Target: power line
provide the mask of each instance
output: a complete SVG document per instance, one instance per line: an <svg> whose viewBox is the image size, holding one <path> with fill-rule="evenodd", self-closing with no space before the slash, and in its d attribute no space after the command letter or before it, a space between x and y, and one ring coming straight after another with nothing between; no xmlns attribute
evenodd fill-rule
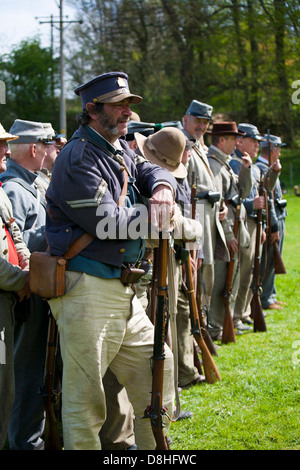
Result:
<svg viewBox="0 0 300 470"><path fill-rule="evenodd" d="M67 131L66 108L65 90L64 69L64 39L63 34L64 24L77 23L82 24L84 20L63 20L63 0L60 0L59 5L60 13L59 17L56 17L52 15L50 16L50 20L38 22L41 24L45 24L47 23L51 25L51 54L53 57L53 32L54 24L59 24L60 38L60 134L67 136ZM54 93L54 88L53 69L52 71L51 83L52 91L52 97ZM56 21L54 18L60 18ZM38 19L38 17L35 18Z"/></svg>

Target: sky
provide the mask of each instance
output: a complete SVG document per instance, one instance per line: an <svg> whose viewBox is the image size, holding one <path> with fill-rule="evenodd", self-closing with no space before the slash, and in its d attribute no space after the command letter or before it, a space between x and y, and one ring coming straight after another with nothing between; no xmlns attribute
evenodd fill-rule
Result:
<svg viewBox="0 0 300 470"><path fill-rule="evenodd" d="M18 45L22 40L32 38L37 35L40 38L42 47L50 47L51 39L51 28L50 23L40 24L43 21L50 21L52 14L54 21L59 21L59 16L60 12L59 8L60 0L0 0L0 15L1 23L0 55L10 52L14 45ZM67 1L63 0L63 19L68 21L76 19L75 10L67 5ZM54 46L59 47L59 35L58 24L56 24L54 30Z"/></svg>

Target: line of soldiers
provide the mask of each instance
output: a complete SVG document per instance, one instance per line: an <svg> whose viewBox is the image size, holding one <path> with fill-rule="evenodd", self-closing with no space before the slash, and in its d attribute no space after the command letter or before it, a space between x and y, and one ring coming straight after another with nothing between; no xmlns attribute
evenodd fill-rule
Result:
<svg viewBox="0 0 300 470"><path fill-rule="evenodd" d="M212 122L212 106L193 99L181 122L146 123L130 110L130 103L139 103L142 98L129 92L127 75L121 72L112 72L95 78L74 90L81 98L83 111L79 118L79 128L68 142L59 143L51 124L17 119L8 133L0 126L1 169L0 214L2 220L0 293L1 303L0 328L0 448L4 446L7 436L10 449L44 449L44 403L36 397L43 380L50 307L59 329L62 376L62 412L64 449L102 449L109 450L138 449L153 450L155 443L149 420L141 418L150 399L154 334L153 305L154 256L158 242L150 237L101 239L96 229L108 213L100 215L98 209L104 205L119 230L124 217L128 228L137 218L135 206L146 206L153 216L151 225L172 232L168 283L170 317L166 351L163 395L169 418L164 430L166 436L171 420L191 417L193 412L181 410L179 391L207 381L198 359L201 354L191 333L190 307L186 283L186 259L189 254L195 274L201 280L200 293L207 331L214 341L221 340L224 320L224 290L230 251L235 253L234 279L231 300L231 310L237 335L251 330L251 282L254 263L257 209L267 211L266 199L257 192L262 179L272 194L270 201L270 240L278 242L282 253L286 212L279 181L281 139L277 136L261 136L256 126L248 123ZM29 290L29 259L32 252L49 250L51 254L63 255L72 243L85 231L93 235L94 240L69 262L66 277L66 294L47 302ZM284 308L276 297L274 265L265 243L266 236L263 231L261 246L262 305L264 309ZM237 196L242 199L239 236L235 237L233 230ZM125 272L141 267L142 277L133 284L124 280ZM191 212L193 186L197 194L196 215ZM161 211L167 207L166 225L162 227ZM204 134L212 136L210 148L204 145Z"/></svg>

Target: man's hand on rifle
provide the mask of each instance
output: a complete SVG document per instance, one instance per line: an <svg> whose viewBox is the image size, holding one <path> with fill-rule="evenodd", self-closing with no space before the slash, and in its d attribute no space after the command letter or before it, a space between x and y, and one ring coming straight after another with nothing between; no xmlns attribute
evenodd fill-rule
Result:
<svg viewBox="0 0 300 470"><path fill-rule="evenodd" d="M242 163L245 168L250 168L250 167L252 164L252 160L250 156L247 152L244 152L244 155L242 157Z"/></svg>
<svg viewBox="0 0 300 470"><path fill-rule="evenodd" d="M266 205L265 197L263 196L258 196L254 198L253 203L253 207L255 210L264 209L265 209Z"/></svg>
<svg viewBox="0 0 300 470"><path fill-rule="evenodd" d="M271 245L275 242L280 240L280 235L279 231L275 232L271 232L270 235L270 243Z"/></svg>
<svg viewBox="0 0 300 470"><path fill-rule="evenodd" d="M149 200L149 215L151 222L152 226L159 227L159 231L165 231L170 232L173 228L173 222L172 222L175 211L175 203L172 189L164 184L159 184L154 190L152 196Z"/></svg>
<svg viewBox="0 0 300 470"><path fill-rule="evenodd" d="M219 215L219 220L222 221L225 219L228 213L228 208L226 204L223 204L222 208L220 208Z"/></svg>
<svg viewBox="0 0 300 470"><path fill-rule="evenodd" d="M19 298L19 302L23 301L25 299L29 299L31 295L31 292L29 286L29 273L28 271L25 283L22 289L17 292L17 294Z"/></svg>
<svg viewBox="0 0 300 470"><path fill-rule="evenodd" d="M228 248L234 252L238 252L238 245L239 247L238 240L235 238L234 238L229 241L227 241Z"/></svg>
<svg viewBox="0 0 300 470"><path fill-rule="evenodd" d="M282 167L279 159L276 160L276 161L271 164L270 168L275 172L279 174L280 174Z"/></svg>

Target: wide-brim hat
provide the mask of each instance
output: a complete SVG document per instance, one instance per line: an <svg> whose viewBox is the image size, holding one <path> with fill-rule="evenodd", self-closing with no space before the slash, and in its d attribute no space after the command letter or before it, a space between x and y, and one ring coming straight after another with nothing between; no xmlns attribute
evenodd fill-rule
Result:
<svg viewBox="0 0 300 470"><path fill-rule="evenodd" d="M239 131L237 125L235 121L226 121L222 122L215 122L211 130L206 131L206 134L215 135L226 135L241 136L245 136L245 132L241 131Z"/></svg>
<svg viewBox="0 0 300 470"><path fill-rule="evenodd" d="M175 127L166 127L147 137L143 136L142 134L136 133L134 135L139 149L145 158L154 164L158 165L168 170L176 178L185 178L187 175L187 171L181 160L183 153L186 147L186 138L182 131Z"/></svg>
<svg viewBox="0 0 300 470"><path fill-rule="evenodd" d="M87 82L77 87L74 91L81 99L83 109L88 102L95 103L114 103L119 102L127 98L130 98L130 103L137 104L142 101L142 97L131 93L129 89L127 73L119 72L110 72L98 76Z"/></svg>
<svg viewBox="0 0 300 470"><path fill-rule="evenodd" d="M5 130L1 123L0 124L0 141L11 141L17 139L18 139L18 137L17 135L13 135L5 131Z"/></svg>

